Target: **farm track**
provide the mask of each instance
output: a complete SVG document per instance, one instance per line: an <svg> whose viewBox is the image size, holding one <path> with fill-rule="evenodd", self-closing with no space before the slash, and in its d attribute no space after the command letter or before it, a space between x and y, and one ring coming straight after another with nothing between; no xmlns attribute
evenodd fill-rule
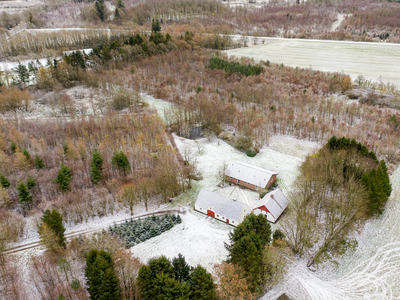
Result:
<svg viewBox="0 0 400 300"><path fill-rule="evenodd" d="M148 216L155 215L160 215L168 213L185 213L185 211L174 209L169 210L164 210L145 214L138 216L129 217L122 220L105 223L101 227L89 229L84 229L76 231L73 231L67 234L65 234L65 238L68 240L74 237L84 234L88 234L100 231L105 229L114 224L120 224L128 220L133 219L140 219ZM41 246L40 240L38 240L33 242L13 247L10 248L5 251L4 254L11 254L27 250Z"/></svg>

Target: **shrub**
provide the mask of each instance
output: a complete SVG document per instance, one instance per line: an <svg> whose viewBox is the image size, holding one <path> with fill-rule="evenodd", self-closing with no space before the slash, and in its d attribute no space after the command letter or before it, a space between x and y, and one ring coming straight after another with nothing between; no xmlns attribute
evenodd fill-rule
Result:
<svg viewBox="0 0 400 300"><path fill-rule="evenodd" d="M114 154L112 158L112 164L118 169L124 172L125 172L130 168L130 164L128 159L124 152L122 150L119 152L114 152Z"/></svg>
<svg viewBox="0 0 400 300"><path fill-rule="evenodd" d="M32 196L29 190L24 182L20 181L17 184L17 188L19 199L19 201L22 205L24 208L26 205L30 205L32 202Z"/></svg>
<svg viewBox="0 0 400 300"><path fill-rule="evenodd" d="M43 160L39 155L35 155L35 163L36 169L44 169L45 167Z"/></svg>
<svg viewBox="0 0 400 300"><path fill-rule="evenodd" d="M251 148L246 151L246 155L250 157L255 157L257 153L257 151L253 148Z"/></svg>
<svg viewBox="0 0 400 300"><path fill-rule="evenodd" d="M129 107L133 104L133 100L129 95L123 94L119 94L115 96L114 96L112 100L112 107L116 110L122 110Z"/></svg>
<svg viewBox="0 0 400 300"><path fill-rule="evenodd" d="M9 188L10 186L11 185L9 180L7 179L9 178L4 177L6 176L0 173L0 185L4 188Z"/></svg>

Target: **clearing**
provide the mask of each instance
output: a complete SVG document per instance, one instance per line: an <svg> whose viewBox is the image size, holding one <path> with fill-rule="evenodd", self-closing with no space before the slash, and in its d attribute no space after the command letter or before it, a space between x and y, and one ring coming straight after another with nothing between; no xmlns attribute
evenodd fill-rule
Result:
<svg viewBox="0 0 400 300"><path fill-rule="evenodd" d="M263 60L286 65L293 67L310 68L323 71L336 72L343 72L350 75L354 81L360 74L369 80L387 82L400 86L400 75L399 71L400 61L400 44L394 44L334 41L301 40L293 39L258 38L259 43L264 42L264 45L230 50L225 52L230 56L253 58L257 61Z"/></svg>

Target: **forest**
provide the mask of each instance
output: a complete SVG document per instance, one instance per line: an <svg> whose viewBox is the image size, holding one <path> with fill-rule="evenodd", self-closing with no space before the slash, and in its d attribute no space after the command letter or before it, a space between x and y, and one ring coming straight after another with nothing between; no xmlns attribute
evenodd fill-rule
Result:
<svg viewBox="0 0 400 300"><path fill-rule="evenodd" d="M0 19L0 59L19 62L13 70L0 70L0 299L15 299L257 299L279 284L294 261L316 266L357 248L357 240L351 237L369 221L380 218L386 211L392 192L391 178L400 163L399 94L395 87L384 92L391 95L386 102L377 104L378 86L366 81L353 82L349 75L288 66L268 61L229 58L223 50L247 46L248 39L229 36L235 34L259 37L307 38L398 43L400 39L398 3L354 0L285 3L278 1L259 7L248 5L230 6L218 0L75 1L57 0L32 9L10 14L2 11ZM190 227L184 214L193 214L192 206L203 177L196 160L204 149L200 142L196 154L178 150L177 139L188 137L194 128L200 129L205 141L227 142L235 153L246 153L252 159L269 147L274 137L281 136L319 145L318 149L301 158L293 185L287 188L290 206L277 225L271 226L264 217L251 214L236 228L230 228L223 249L226 258L213 266L190 264L193 255L163 255L144 262L132 248L171 232L183 232ZM72 25L85 29L36 32L31 30ZM369 92L359 100L350 96L356 85ZM165 108L162 112L147 102L150 97L162 102ZM330 30L339 13L345 17L337 30ZM28 27L19 33L13 31L23 24ZM32 58L28 66L18 61ZM21 249L24 243L33 248Z"/></svg>

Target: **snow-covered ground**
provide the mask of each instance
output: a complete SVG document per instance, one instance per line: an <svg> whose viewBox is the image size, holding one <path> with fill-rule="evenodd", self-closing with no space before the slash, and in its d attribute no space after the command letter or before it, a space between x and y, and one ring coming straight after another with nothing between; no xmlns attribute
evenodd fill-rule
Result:
<svg viewBox="0 0 400 300"><path fill-rule="evenodd" d="M258 38L260 44L263 39L265 45L229 50L225 52L230 56L254 58L257 61L261 60L266 61L268 60L274 63L282 63L291 67L311 68L323 71L338 72L343 72L350 75L355 80L360 74L369 80L387 82L400 86L400 74L399 70L400 62L400 44L372 43L341 41L304 40L296 39L267 38Z"/></svg>

